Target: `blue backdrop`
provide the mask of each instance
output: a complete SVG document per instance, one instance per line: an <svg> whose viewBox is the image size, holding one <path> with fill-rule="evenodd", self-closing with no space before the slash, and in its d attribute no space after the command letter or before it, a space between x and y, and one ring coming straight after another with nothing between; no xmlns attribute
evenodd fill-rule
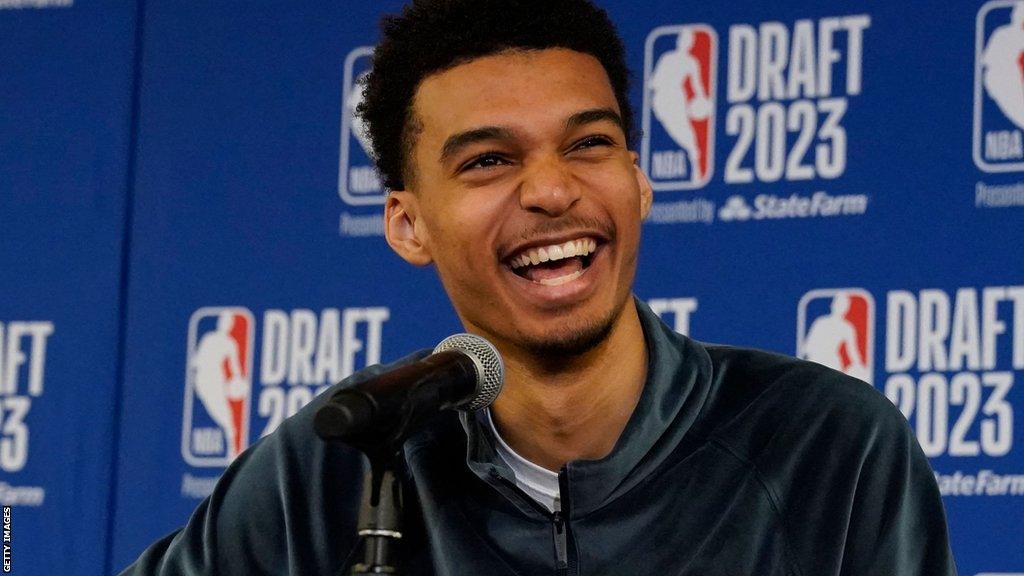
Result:
<svg viewBox="0 0 1024 576"><path fill-rule="evenodd" d="M397 10L402 2L118 2L111 0L0 0L0 504L10 507L11 565L15 574L90 576L118 571L158 537L181 525L232 458L331 383L369 364L432 345L460 327L432 270L411 268L391 253L380 236L381 191L351 112L382 14ZM704 340L768 348L829 364L871 382L904 411L937 472L961 574L1024 574L1024 224L1024 2L880 3L865 0L703 3L603 1L627 43L642 164L656 186L655 205L645 228L636 291L680 331ZM227 397L213 397L204 385L213 374L231 384ZM235 351L223 366L205 351L218 342Z"/></svg>

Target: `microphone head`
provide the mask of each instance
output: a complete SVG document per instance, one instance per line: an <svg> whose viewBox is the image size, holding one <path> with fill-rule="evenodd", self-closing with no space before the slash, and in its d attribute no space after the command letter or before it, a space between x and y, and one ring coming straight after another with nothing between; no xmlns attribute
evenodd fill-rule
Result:
<svg viewBox="0 0 1024 576"><path fill-rule="evenodd" d="M450 336L439 343L432 352L436 353L453 350L462 352L473 360L477 372L476 392L472 399L457 408L460 410L467 411L477 410L489 406L496 398L500 392L503 384L504 372L503 360L495 347L485 339L477 335L466 333L461 333Z"/></svg>

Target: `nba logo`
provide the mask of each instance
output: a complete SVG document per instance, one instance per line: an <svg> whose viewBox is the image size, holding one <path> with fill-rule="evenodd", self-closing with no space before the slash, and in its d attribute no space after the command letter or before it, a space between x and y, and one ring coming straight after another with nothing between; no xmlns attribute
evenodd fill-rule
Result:
<svg viewBox="0 0 1024 576"><path fill-rule="evenodd" d="M999 0L984 4L977 15L975 65L973 147L974 162L982 170L988 172L1007 172L1024 170L1024 81L1024 0L1011 1Z"/></svg>
<svg viewBox="0 0 1024 576"><path fill-rule="evenodd" d="M650 178L653 188L660 191L699 189L708 183L713 172L716 98L717 36L713 29L703 24L664 26L654 29L646 38L645 53L641 154L641 167Z"/></svg>
<svg viewBox="0 0 1024 576"><path fill-rule="evenodd" d="M373 51L373 47L363 46L352 50L344 60L344 77L342 90L341 123L338 188L342 200L352 206L384 204L386 193L377 173L372 158L372 148L365 124L355 111L363 100L362 91L362 83L370 68L370 62Z"/></svg>
<svg viewBox="0 0 1024 576"><path fill-rule="evenodd" d="M801 297L798 308L797 345L797 355L801 358L816 362L845 373L868 383L872 383L874 353L874 300L867 291L857 288L813 290Z"/></svg>
<svg viewBox="0 0 1024 576"><path fill-rule="evenodd" d="M186 462L193 466L226 466L248 446L252 384L252 368L254 320L250 311L240 307L206 307L198 310L191 317L189 326L182 441L182 454Z"/></svg>

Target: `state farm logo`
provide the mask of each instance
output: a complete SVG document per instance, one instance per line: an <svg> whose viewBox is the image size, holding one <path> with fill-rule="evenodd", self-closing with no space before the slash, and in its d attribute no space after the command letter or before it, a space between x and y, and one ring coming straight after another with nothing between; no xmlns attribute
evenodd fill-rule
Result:
<svg viewBox="0 0 1024 576"><path fill-rule="evenodd" d="M370 139L365 130L365 125L355 112L362 100L362 80L369 71L373 47L363 46L353 49L344 60L344 74L342 95L338 190L343 201L352 206L380 205L385 202L386 192L375 170Z"/></svg>
<svg viewBox="0 0 1024 576"><path fill-rule="evenodd" d="M977 14L974 102L973 157L976 165L985 172L1004 172L1024 170L1024 73L1024 2L999 0L984 4Z"/></svg>
<svg viewBox="0 0 1024 576"><path fill-rule="evenodd" d="M717 55L718 39L714 29L702 24L659 26L648 35L645 48L644 93L642 122L641 163L655 190L685 190L703 187L710 181L714 165L714 149Z"/></svg>
<svg viewBox="0 0 1024 576"><path fill-rule="evenodd" d="M249 444L249 419L252 390L252 363L254 332L254 321L251 311L238 307L206 307L192 314L189 325L182 440L182 454L186 462L194 466L226 466Z"/></svg>
<svg viewBox="0 0 1024 576"><path fill-rule="evenodd" d="M813 361L843 372L868 383L872 382L874 363L874 300L867 291L857 288L813 290L802 297L798 305L797 356Z"/></svg>
<svg viewBox="0 0 1024 576"><path fill-rule="evenodd" d="M744 221L748 220L752 217L753 212L743 196L735 195L729 198L726 202L719 210L718 215L720 220L725 222L732 221Z"/></svg>
<svg viewBox="0 0 1024 576"><path fill-rule="evenodd" d="M865 195L831 195L821 190L808 196L793 193L788 196L779 196L772 194L758 194L754 199L754 204L752 208L743 196L737 195L731 196L718 211L719 219L724 222L753 220L828 217L865 214L870 199Z"/></svg>

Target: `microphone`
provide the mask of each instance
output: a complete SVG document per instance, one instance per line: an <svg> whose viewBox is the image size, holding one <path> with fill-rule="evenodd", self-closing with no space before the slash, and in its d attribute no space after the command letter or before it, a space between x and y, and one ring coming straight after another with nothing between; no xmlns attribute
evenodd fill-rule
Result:
<svg viewBox="0 0 1024 576"><path fill-rule="evenodd" d="M450 336L438 344L431 355L419 361L395 369L350 387L339 390L317 412L314 419L314 430L322 440L344 442L367 453L381 451L396 450L413 431L441 410L453 408L466 411L476 410L490 405L501 390L504 372L503 363L498 351L485 339L472 334L464 333Z"/></svg>

